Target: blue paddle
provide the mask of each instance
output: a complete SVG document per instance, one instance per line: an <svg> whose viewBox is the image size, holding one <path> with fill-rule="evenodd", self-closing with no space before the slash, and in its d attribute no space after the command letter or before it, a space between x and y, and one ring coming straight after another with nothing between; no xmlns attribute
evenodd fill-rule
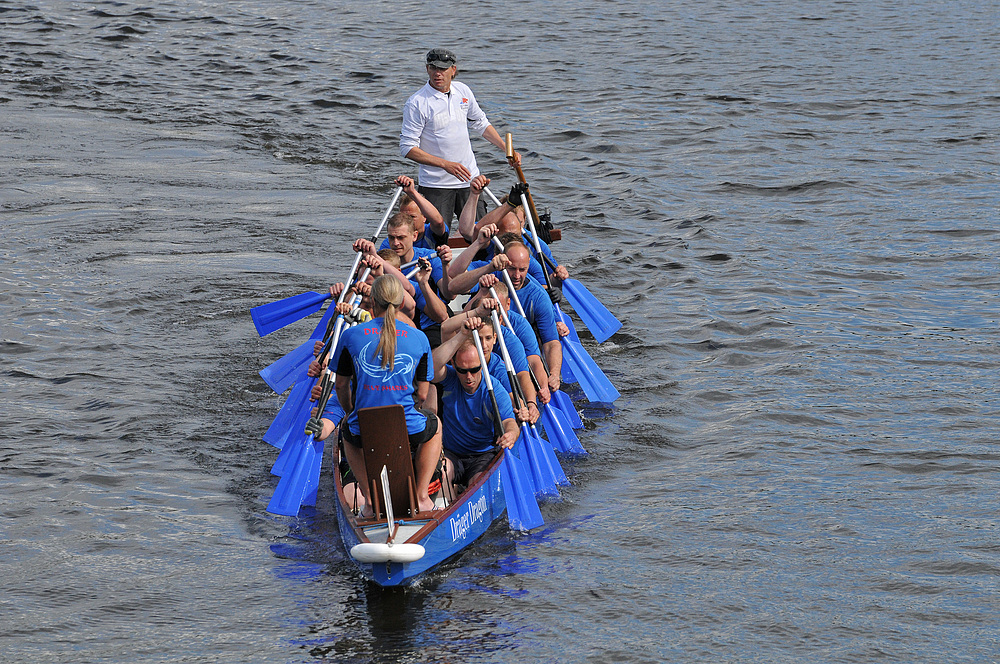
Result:
<svg viewBox="0 0 1000 664"><path fill-rule="evenodd" d="M581 345L566 337L561 337L564 361L569 363L578 383L591 403L612 403L621 395L603 372L590 357Z"/></svg>
<svg viewBox="0 0 1000 664"><path fill-rule="evenodd" d="M599 344L603 343L621 328L622 324L582 283L575 279L570 278L562 281L563 293ZM536 242L536 247L542 262L554 270L555 266L548 256L542 253Z"/></svg>
<svg viewBox="0 0 1000 664"><path fill-rule="evenodd" d="M535 496L559 496L559 491L556 485L554 469L548 464L548 459L544 456L543 449L548 445L537 438L537 431L533 436L526 423L521 423L521 432L523 444L520 450L521 460L528 470L534 487ZM559 473L563 472L560 466Z"/></svg>
<svg viewBox="0 0 1000 664"><path fill-rule="evenodd" d="M517 457L505 448L501 479L501 482L507 507L509 523L512 529L527 530L542 525L543 521L536 500L531 478ZM473 330L473 337L482 368L482 378L486 383L492 405L497 427L502 430L502 418L496 398L492 381L489 375L480 337L477 330Z"/></svg>
<svg viewBox="0 0 1000 664"><path fill-rule="evenodd" d="M309 474L313 467L318 451L314 446L312 436L306 433L296 433L295 438L286 445L291 457L286 465L286 472L282 476L268 505L267 511L276 514L288 516L297 516L302 503L306 500L309 481Z"/></svg>
<svg viewBox="0 0 1000 664"><path fill-rule="evenodd" d="M322 441L316 440L300 428L304 414L308 420L309 407L306 399L292 418L293 431L283 445L277 461L272 469L272 473L281 475L281 479L268 507L268 511L272 513L295 516L303 502L310 499L311 477L318 475L317 466L322 463ZM303 381L308 387L307 398L313 387L317 382L323 386L321 397L318 402L318 417L322 414L333 391L333 382L332 373L328 364L323 373L316 381ZM333 336L324 347L319 359L321 365L336 348L347 321L343 315L338 315L335 322ZM342 299L347 289L340 295Z"/></svg>
<svg viewBox="0 0 1000 664"><path fill-rule="evenodd" d="M590 402L605 403L612 403L621 395L579 341L574 341L570 336L560 337L563 353L564 365L568 366L574 377L583 390ZM570 319L557 306L556 313L567 326Z"/></svg>
<svg viewBox="0 0 1000 664"><path fill-rule="evenodd" d="M275 393L281 394L292 385L298 382L314 356L315 339L311 338L302 344L259 372L260 376Z"/></svg>
<svg viewBox="0 0 1000 664"><path fill-rule="evenodd" d="M285 442L271 472L281 477L267 508L267 512L296 517L301 506L309 497L310 477L315 474L315 467L321 460L322 443L301 428L302 414L308 414L308 400L304 410L299 411L293 421L293 431ZM318 413L322 413L332 389L327 389L333 383L328 366L319 381L323 381L324 393L320 400ZM338 315L334 337L331 347L335 347L344 326L344 317ZM316 381L303 381L307 386L310 393Z"/></svg>
<svg viewBox="0 0 1000 664"><path fill-rule="evenodd" d="M529 467L534 483L536 495L559 495L557 483L569 483L550 446L542 440L537 430L533 424L522 422L521 426L524 454L522 459ZM518 404L527 405L525 397L516 376L516 372L502 333L497 332L497 337L510 384L512 388L514 397ZM492 322L495 330L500 331L500 325L496 309L491 311Z"/></svg>
<svg viewBox="0 0 1000 664"><path fill-rule="evenodd" d="M258 334L262 337L314 313L320 309L324 301L331 298L329 292L325 295L310 291L274 302L258 306L251 309L251 316Z"/></svg>
<svg viewBox="0 0 1000 664"><path fill-rule="evenodd" d="M568 395L560 389L551 393L551 401L558 409L562 413L572 429L580 429L584 428L582 420L574 404Z"/></svg>
<svg viewBox="0 0 1000 664"><path fill-rule="evenodd" d="M315 506L316 504L322 466L324 447L324 441L314 441L313 444L315 448L316 452L312 460L312 464L308 471L307 481L302 504L308 506Z"/></svg>
<svg viewBox="0 0 1000 664"><path fill-rule="evenodd" d="M510 449L504 449L503 454L504 458L501 464L501 485L504 495L509 525L512 530L528 531L544 524L537 501L530 487L526 485L525 477L526 472L517 456L511 453Z"/></svg>
<svg viewBox="0 0 1000 664"><path fill-rule="evenodd" d="M332 324L327 323L325 334L317 328L320 334L314 333L307 341L263 369L258 373L262 378L276 393L280 394L304 377L313 358L316 339L328 340L333 330ZM328 321L328 315L335 312L336 307L331 305L321 321ZM365 281L370 273L370 268L366 268L359 279L359 282ZM360 295L355 295L352 304L352 308L357 307L361 300ZM339 305L349 289L345 288L338 300Z"/></svg>
<svg viewBox="0 0 1000 664"><path fill-rule="evenodd" d="M603 343L622 327L622 323L579 281L571 278L563 281L563 293L599 344Z"/></svg>
<svg viewBox="0 0 1000 664"><path fill-rule="evenodd" d="M322 303L331 297L329 293L321 294L309 291L274 302L258 306L251 309L251 317L260 336L264 336L314 313L322 307ZM380 234L403 190L402 186L397 188L378 228L371 239L374 243ZM354 275L360 260L360 253L350 274Z"/></svg>
<svg viewBox="0 0 1000 664"><path fill-rule="evenodd" d="M296 415L302 412L302 405L308 403L311 381L303 380L296 383L263 437L264 441L280 449L288 437Z"/></svg>
<svg viewBox="0 0 1000 664"><path fill-rule="evenodd" d="M561 410L550 403L542 410L540 420L549 441L557 450L565 454L586 455L586 451L573 431L564 420L565 415ZM560 413L564 418L559 417Z"/></svg>

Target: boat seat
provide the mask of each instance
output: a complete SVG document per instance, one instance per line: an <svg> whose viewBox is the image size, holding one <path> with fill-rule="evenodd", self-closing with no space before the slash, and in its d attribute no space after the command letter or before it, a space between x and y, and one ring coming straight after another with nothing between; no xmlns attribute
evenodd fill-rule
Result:
<svg viewBox="0 0 1000 664"><path fill-rule="evenodd" d="M369 481L376 519L383 519L386 515L382 497L381 472L384 465L388 469L389 487L394 517L415 516L417 511L415 490L416 484L404 411L400 404L360 409L358 413L365 467Z"/></svg>

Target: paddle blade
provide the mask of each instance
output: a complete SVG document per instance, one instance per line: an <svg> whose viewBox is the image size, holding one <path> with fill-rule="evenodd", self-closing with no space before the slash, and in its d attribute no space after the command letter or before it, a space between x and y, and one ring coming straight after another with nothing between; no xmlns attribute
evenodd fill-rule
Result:
<svg viewBox="0 0 1000 664"><path fill-rule="evenodd" d="M504 450L504 458L501 465L501 484L504 494L509 524L512 530L528 531L544 524L534 493L525 478L526 472L519 459L508 450Z"/></svg>
<svg viewBox="0 0 1000 664"><path fill-rule="evenodd" d="M313 444L316 448L316 452L309 472L303 504L307 506L315 506L316 504L322 466L324 446L324 441L314 441Z"/></svg>
<svg viewBox="0 0 1000 664"><path fill-rule="evenodd" d="M550 402L541 412L540 422L543 426L549 442L557 451L567 454L587 455L586 451L573 431L571 426L565 420L565 415Z"/></svg>
<svg viewBox="0 0 1000 664"><path fill-rule="evenodd" d="M322 306L323 301L331 297L329 293L324 295L310 291L251 309L251 317L260 336L264 336L301 319L319 310Z"/></svg>
<svg viewBox="0 0 1000 664"><path fill-rule="evenodd" d="M580 282L574 279L565 279L563 283L563 292L569 302L599 343L603 343L622 327L622 323Z"/></svg>
<svg viewBox="0 0 1000 664"><path fill-rule="evenodd" d="M552 395L551 402L561 411L565 418L573 429L580 429L584 428L582 420L575 406L570 398L561 389L551 393Z"/></svg>
<svg viewBox="0 0 1000 664"><path fill-rule="evenodd" d="M538 454L546 473L556 485L568 486L570 483L558 459L552 446L546 441L541 436L535 425L531 425L529 429L535 450Z"/></svg>
<svg viewBox="0 0 1000 664"><path fill-rule="evenodd" d="M310 339L302 344L260 371L259 374L262 378L277 394L281 394L304 375L311 361L315 358L313 351L315 343L315 339Z"/></svg>
<svg viewBox="0 0 1000 664"><path fill-rule="evenodd" d="M574 375L591 403L612 403L621 395L582 346L566 337L560 339L562 346L564 364L569 364Z"/></svg>
<svg viewBox="0 0 1000 664"><path fill-rule="evenodd" d="M308 398L312 385L312 381L302 380L296 383L263 437L264 441L281 450L292 429L293 422L299 421L299 417L308 403Z"/></svg>
<svg viewBox="0 0 1000 664"><path fill-rule="evenodd" d="M541 448L541 441L528 428L526 424L522 423L521 428L521 437L524 441L524 445L521 451L521 462L526 469L533 485L535 496L558 496L559 494L552 468L548 464Z"/></svg>
<svg viewBox="0 0 1000 664"><path fill-rule="evenodd" d="M556 314L557 318L567 326L570 333L569 338L578 343L581 343L574 323L571 317L566 314L555 304Z"/></svg>
<svg viewBox="0 0 1000 664"><path fill-rule="evenodd" d="M297 516L300 508L307 496L307 490L309 483L309 476L317 455L317 451L313 444L312 436L303 432L296 434L295 439L290 439L286 445L290 452L290 456L284 472L267 507L267 511L274 514L290 516Z"/></svg>
<svg viewBox="0 0 1000 664"><path fill-rule="evenodd" d="M569 330L569 338L578 343L581 343L574 323L572 319L562 311L558 305L554 305L557 319L565 324ZM571 368L567 362L564 362L561 371L561 378L564 382L573 383L578 382Z"/></svg>

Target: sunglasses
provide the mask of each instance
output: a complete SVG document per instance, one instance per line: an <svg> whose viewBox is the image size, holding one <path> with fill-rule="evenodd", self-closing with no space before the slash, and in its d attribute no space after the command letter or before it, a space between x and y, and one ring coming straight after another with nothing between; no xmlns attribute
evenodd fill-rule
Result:
<svg viewBox="0 0 1000 664"><path fill-rule="evenodd" d="M463 369L458 367L454 367L457 373L464 375L467 374L474 374L480 372L482 368L480 364L479 366L473 367L467 369Z"/></svg>

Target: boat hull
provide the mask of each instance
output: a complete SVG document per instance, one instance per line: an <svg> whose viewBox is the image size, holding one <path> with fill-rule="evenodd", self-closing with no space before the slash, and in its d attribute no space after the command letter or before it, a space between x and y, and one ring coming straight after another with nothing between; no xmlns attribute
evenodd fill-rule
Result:
<svg viewBox="0 0 1000 664"><path fill-rule="evenodd" d="M401 529L407 525L419 527L419 531L404 541L424 546L424 556L418 560L406 563L390 562L362 563L349 555L354 545L370 541L350 510L344 496L339 474L334 472L337 492L338 527L349 557L365 576L381 586L398 586L410 584L420 575L456 555L485 533L493 522L503 516L506 506L500 478L502 454L498 456L487 469L483 476L446 509L435 513L433 519L397 520Z"/></svg>

